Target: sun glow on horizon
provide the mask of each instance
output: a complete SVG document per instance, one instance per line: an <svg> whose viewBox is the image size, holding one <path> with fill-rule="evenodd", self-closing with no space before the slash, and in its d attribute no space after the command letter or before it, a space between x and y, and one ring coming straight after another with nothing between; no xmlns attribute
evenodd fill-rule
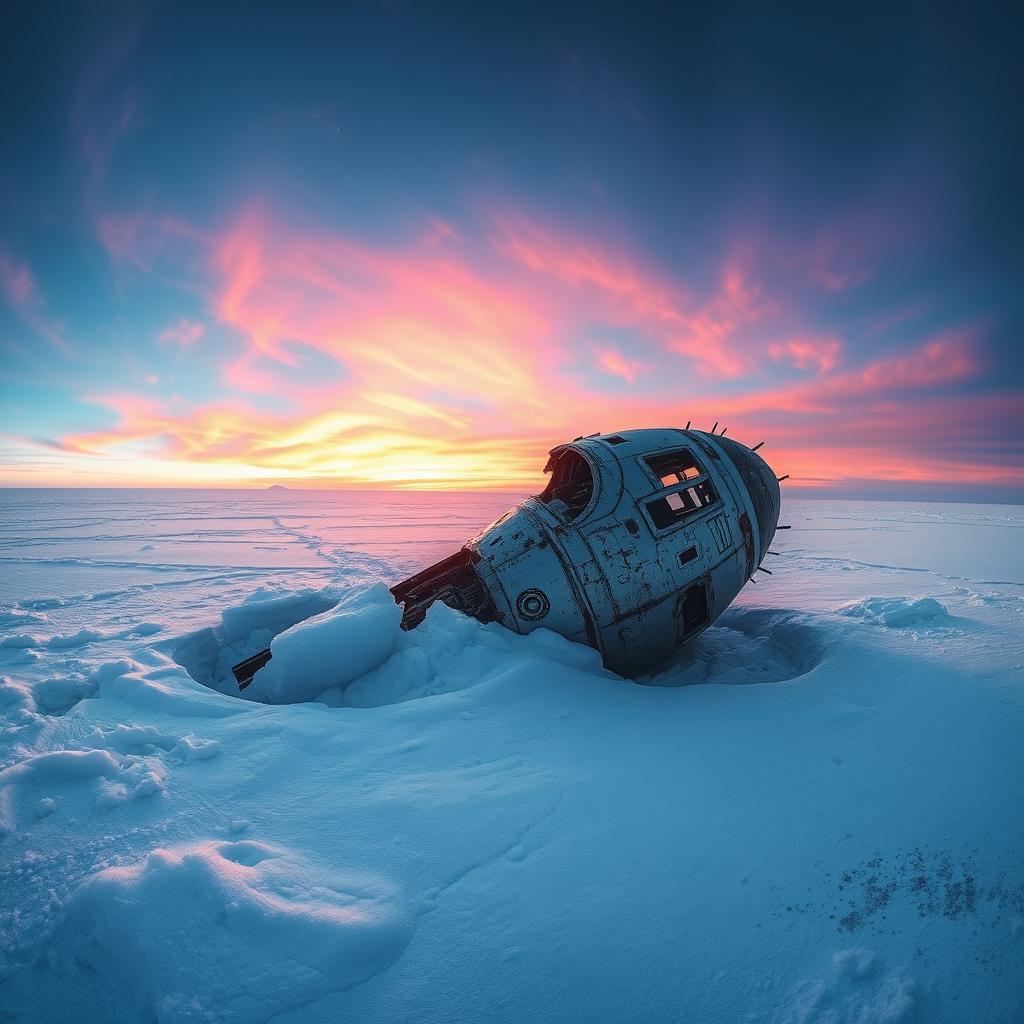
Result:
<svg viewBox="0 0 1024 1024"><path fill-rule="evenodd" d="M183 484L301 482L344 487L520 490L533 485L550 446L598 430L720 421L737 437L771 442L794 484L817 490L856 479L1021 484L1021 467L999 463L950 466L929 441L956 412L967 422L975 415L963 400L935 397L935 388L968 382L982 371L984 328L977 324L939 331L895 355L857 362L836 336L798 331L794 297L769 293L750 255L727 258L711 296L700 297L668 273L634 261L627 247L566 235L505 213L487 222L498 226L467 243L453 231L429 231L402 248L383 249L325 232L301 233L271 219L265 210L244 213L221 235L157 217L119 235L110 256L121 268L145 265L145 275L186 274L202 286L203 320L180 317L158 333L157 352L174 351L170 374L146 373L141 388L82 396L113 420L101 428L46 438L14 436L27 455L6 465L1 482ZM192 374L220 388L224 397L202 403L179 391ZM642 348L642 360L598 338L612 329ZM171 256L150 268L136 248L163 251L176 239ZM899 449L886 450L885 437L899 437Z"/></svg>

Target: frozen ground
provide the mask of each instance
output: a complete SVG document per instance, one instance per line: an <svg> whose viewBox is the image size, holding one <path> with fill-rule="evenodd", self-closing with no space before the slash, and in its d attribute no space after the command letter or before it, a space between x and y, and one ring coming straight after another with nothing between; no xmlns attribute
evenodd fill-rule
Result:
<svg viewBox="0 0 1024 1024"><path fill-rule="evenodd" d="M391 617L353 587L394 580L450 551L509 504L509 496L199 492L5 492L0 494L0 1021L95 1022L583 1021L1016 1023L1024 1019L1024 515L1022 507L789 501L770 576L748 588L719 624L641 687L606 675L589 652L544 633L521 639L437 608L416 632L395 636ZM279 638L283 676L254 683L254 697L291 700L326 687L317 702L272 705L237 698L228 678L230 663L345 596L348 604L311 625L309 652L349 646L317 661L317 680L296 680L294 640Z"/></svg>

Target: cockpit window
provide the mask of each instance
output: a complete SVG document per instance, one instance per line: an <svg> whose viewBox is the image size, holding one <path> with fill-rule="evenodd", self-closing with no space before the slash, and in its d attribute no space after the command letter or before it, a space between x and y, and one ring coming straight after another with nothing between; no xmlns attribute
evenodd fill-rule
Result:
<svg viewBox="0 0 1024 1024"><path fill-rule="evenodd" d="M665 529L692 514L708 506L718 499L710 480L705 480L690 487L670 493L656 500L648 502L646 507L656 528Z"/></svg>
<svg viewBox="0 0 1024 1024"><path fill-rule="evenodd" d="M551 511L567 522L571 522L582 513L589 503L593 492L593 478L590 466L586 459L576 451L570 448L553 454L545 468L545 472L551 472L551 477L544 491L537 496L538 500L548 505Z"/></svg>
<svg viewBox="0 0 1024 1024"><path fill-rule="evenodd" d="M684 449L673 452L646 457L647 464L664 487L686 482L693 480L702 475L703 470L695 458L689 450Z"/></svg>

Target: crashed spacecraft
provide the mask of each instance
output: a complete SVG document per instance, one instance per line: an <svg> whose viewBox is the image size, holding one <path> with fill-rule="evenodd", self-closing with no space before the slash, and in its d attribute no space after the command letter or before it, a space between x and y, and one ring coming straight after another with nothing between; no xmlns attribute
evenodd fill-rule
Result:
<svg viewBox="0 0 1024 1024"><path fill-rule="evenodd" d="M521 634L543 627L599 650L606 667L627 677L651 668L716 620L760 566L778 526L781 480L753 449L713 431L692 430L688 428L641 429L581 437L552 449L545 470L551 476L542 493L521 502L450 556L390 588L403 610L402 628L415 628L432 603L439 600L483 622L496 621ZM271 655L267 650L234 667L242 688Z"/></svg>

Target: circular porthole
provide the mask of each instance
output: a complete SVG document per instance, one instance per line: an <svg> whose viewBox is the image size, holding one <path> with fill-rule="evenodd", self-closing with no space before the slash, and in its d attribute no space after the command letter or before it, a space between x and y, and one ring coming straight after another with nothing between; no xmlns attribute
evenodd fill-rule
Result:
<svg viewBox="0 0 1024 1024"><path fill-rule="evenodd" d="M550 610L550 602L547 596L542 590L532 588L522 592L518 597L516 603L517 614L523 619L529 621L536 621L545 617Z"/></svg>

